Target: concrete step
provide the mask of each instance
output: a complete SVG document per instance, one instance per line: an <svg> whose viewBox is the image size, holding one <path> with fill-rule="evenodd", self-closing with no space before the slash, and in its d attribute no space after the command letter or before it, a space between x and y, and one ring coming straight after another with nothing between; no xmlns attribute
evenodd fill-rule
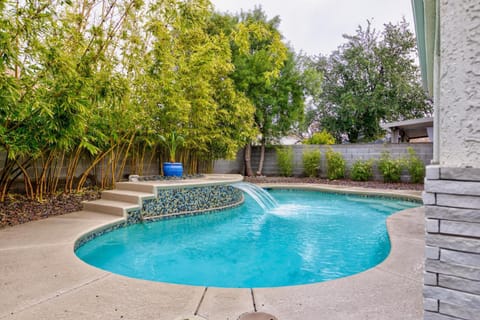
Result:
<svg viewBox="0 0 480 320"><path fill-rule="evenodd" d="M142 199L151 199L155 197L154 194L150 193L141 192L128 190L120 190L116 189L112 190L103 191L101 197L103 200L107 200L123 202L132 203L136 204L141 205Z"/></svg>
<svg viewBox="0 0 480 320"><path fill-rule="evenodd" d="M119 182L115 185L117 190L125 190L137 192L154 194L155 190L155 187L151 184L146 183L144 184L137 182L133 183L129 182Z"/></svg>
<svg viewBox="0 0 480 320"><path fill-rule="evenodd" d="M135 210L141 207L137 204L125 202L116 201L101 199L100 200L88 201L83 202L83 210L88 211L104 213L120 216L124 217L127 211Z"/></svg>

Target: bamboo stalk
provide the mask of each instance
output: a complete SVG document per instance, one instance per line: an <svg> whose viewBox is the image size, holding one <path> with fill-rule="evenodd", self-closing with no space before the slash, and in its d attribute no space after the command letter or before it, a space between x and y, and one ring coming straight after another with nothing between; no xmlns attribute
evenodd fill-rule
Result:
<svg viewBox="0 0 480 320"><path fill-rule="evenodd" d="M136 136L136 132L134 132L131 137L128 143L127 149L123 157L123 161L122 161L118 175L116 180L119 181L121 178L125 168L128 157L128 155L132 146L134 139Z"/></svg>
<svg viewBox="0 0 480 320"><path fill-rule="evenodd" d="M67 170L65 188L65 192L67 193L71 193L73 189L74 178L76 169L78 165L82 151L82 150L79 144L77 147L74 155L69 162L69 164Z"/></svg>
<svg viewBox="0 0 480 320"><path fill-rule="evenodd" d="M65 157L65 153L63 150L60 162L58 161L56 161L56 168L54 178L53 182L52 180L51 188L50 192L53 194L54 193L58 190L58 186L64 161Z"/></svg>
<svg viewBox="0 0 480 320"><path fill-rule="evenodd" d="M18 160L15 160L16 163L18 167L22 172L24 176L25 190L27 198L32 199L34 198L34 192L33 187L31 182L31 178L29 177L28 173L22 164L19 163Z"/></svg>
<svg viewBox="0 0 480 320"><path fill-rule="evenodd" d="M109 185L114 186L115 182L116 170L116 163L117 155L115 151L115 149L119 148L119 146L121 151L121 147L120 143L122 142L119 142L116 148L112 150L110 158L110 165L111 173L110 171L111 179L111 183L109 183Z"/></svg>
<svg viewBox="0 0 480 320"><path fill-rule="evenodd" d="M81 192L80 191L85 183L89 173L91 172L94 167L112 151L116 146L117 145L112 145L108 150L101 154L94 160L92 162L82 175L78 183L77 188L77 192Z"/></svg>

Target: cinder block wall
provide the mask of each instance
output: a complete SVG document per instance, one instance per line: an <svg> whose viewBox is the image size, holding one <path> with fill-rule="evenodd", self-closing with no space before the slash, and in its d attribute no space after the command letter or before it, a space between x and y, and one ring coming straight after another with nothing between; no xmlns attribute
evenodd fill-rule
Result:
<svg viewBox="0 0 480 320"><path fill-rule="evenodd" d="M407 147L412 147L420 158L426 165L431 163L433 151L431 143L421 143L417 144L351 144L326 146L312 145L295 145L291 146L294 156L294 167L293 176L302 176L304 172L302 160L302 156L305 151L318 149L321 153L320 176L326 177L326 168L325 153L330 146L334 151L342 153L343 156L347 163L347 168L350 168L355 161L360 159L364 160L373 159L379 159L383 151L388 151L393 158L401 158L408 155ZM244 173L243 152L240 152L235 160L230 161L224 160L215 161L214 170L215 173ZM270 176L278 176L280 172L277 162L276 148L266 148L265 159L263 171L263 175ZM258 169L258 165L260 157L260 147L254 147L252 151L252 167L255 173ZM379 180L383 179L374 165L374 179ZM408 175L405 171L402 179L408 180Z"/></svg>

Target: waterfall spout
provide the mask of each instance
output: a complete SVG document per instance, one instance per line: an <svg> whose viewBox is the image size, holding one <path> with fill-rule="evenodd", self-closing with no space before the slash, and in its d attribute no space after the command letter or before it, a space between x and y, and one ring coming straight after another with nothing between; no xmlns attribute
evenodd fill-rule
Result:
<svg viewBox="0 0 480 320"><path fill-rule="evenodd" d="M268 211L276 208L278 205L277 201L265 190L253 184L245 182L239 182L232 184L232 186L241 190L249 195L261 206L264 211Z"/></svg>

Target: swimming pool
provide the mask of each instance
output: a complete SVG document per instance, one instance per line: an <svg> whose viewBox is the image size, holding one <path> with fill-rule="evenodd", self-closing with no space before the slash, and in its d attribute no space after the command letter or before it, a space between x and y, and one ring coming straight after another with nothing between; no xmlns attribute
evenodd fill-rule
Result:
<svg viewBox="0 0 480 320"><path fill-rule="evenodd" d="M134 225L112 231L82 245L76 252L77 256L86 262L99 268L130 277L181 284L204 286L243 288L275 287L313 283L344 277L364 271L378 264L388 256L390 244L384 220L391 214L404 209L421 206L417 203L400 200L297 190L271 190L270 192L279 203L277 208L265 212L252 198L246 195L244 204L236 208L205 215L184 217Z"/></svg>

